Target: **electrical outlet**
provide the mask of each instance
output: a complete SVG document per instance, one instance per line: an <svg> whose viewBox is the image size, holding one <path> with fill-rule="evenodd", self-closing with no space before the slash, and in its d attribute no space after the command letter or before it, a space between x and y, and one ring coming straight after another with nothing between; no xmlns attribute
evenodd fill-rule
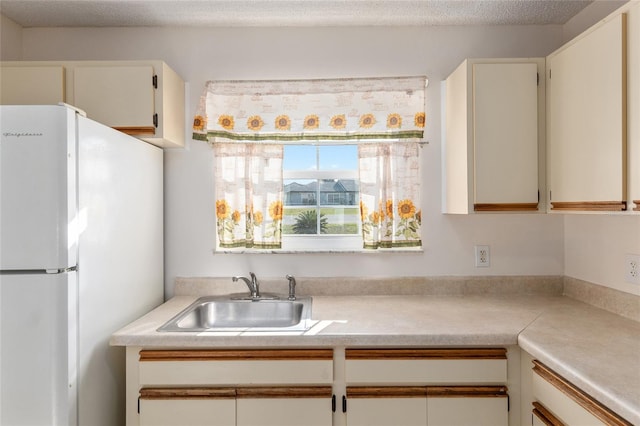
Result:
<svg viewBox="0 0 640 426"><path fill-rule="evenodd" d="M626 254L625 257L625 281L629 283L634 284L640 285L640 255L632 254Z"/></svg>
<svg viewBox="0 0 640 426"><path fill-rule="evenodd" d="M475 267L490 267L490 250L488 245L475 245Z"/></svg>

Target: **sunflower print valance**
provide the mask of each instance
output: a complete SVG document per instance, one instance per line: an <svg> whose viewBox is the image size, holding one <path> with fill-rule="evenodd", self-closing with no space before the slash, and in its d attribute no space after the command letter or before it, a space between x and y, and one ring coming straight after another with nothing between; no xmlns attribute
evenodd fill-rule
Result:
<svg viewBox="0 0 640 426"><path fill-rule="evenodd" d="M396 78L274 81L207 81L193 125L193 139L211 142L220 141L294 141L306 140L321 141L377 139L422 139L426 120L424 94L426 82L426 77L400 77Z"/></svg>

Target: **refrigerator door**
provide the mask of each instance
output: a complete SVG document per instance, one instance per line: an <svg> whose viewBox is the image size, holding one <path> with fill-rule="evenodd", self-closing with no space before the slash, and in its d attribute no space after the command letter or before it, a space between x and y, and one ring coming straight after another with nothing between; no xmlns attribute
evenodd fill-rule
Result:
<svg viewBox="0 0 640 426"><path fill-rule="evenodd" d="M78 117L78 188L79 210L84 226L79 236L78 273L79 297L79 375L83 378L79 385L79 425L109 426L125 424L125 355L122 347L109 347L109 339L112 333L162 303L163 299L163 153L161 149L85 118Z"/></svg>
<svg viewBox="0 0 640 426"><path fill-rule="evenodd" d="M16 426L27 425L65 425L76 424L77 411L76 396L76 339L74 331L76 327L76 272L57 274L32 274L0 275L0 424Z"/></svg>
<svg viewBox="0 0 640 426"><path fill-rule="evenodd" d="M63 270L76 264L74 224L78 221L76 217L76 112L63 106L0 106L0 270Z"/></svg>

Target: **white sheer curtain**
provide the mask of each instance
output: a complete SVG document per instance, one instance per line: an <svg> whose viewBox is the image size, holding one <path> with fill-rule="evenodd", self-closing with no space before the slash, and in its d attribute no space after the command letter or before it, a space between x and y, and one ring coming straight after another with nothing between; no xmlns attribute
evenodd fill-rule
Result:
<svg viewBox="0 0 640 426"><path fill-rule="evenodd" d="M276 249L281 248L281 231L283 207L282 202L283 192L282 169L283 145L249 144L218 143L214 145L215 171L216 213L218 243L221 248L249 248Z"/></svg>
<svg viewBox="0 0 640 426"><path fill-rule="evenodd" d="M360 185L360 205L364 248L371 249L409 247L421 247L420 172L419 143L415 141L374 144L362 144L358 145Z"/></svg>

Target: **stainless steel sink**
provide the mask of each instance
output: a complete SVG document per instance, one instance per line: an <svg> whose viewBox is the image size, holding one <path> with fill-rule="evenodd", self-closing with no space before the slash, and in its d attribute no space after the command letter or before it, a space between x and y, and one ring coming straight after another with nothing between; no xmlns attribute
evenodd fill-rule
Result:
<svg viewBox="0 0 640 426"><path fill-rule="evenodd" d="M179 331L188 332L246 330L261 331L307 330L311 325L311 313L312 301L311 297L300 297L293 301L272 296L257 299L227 296L212 296L200 298L157 330L163 332L172 332Z"/></svg>

